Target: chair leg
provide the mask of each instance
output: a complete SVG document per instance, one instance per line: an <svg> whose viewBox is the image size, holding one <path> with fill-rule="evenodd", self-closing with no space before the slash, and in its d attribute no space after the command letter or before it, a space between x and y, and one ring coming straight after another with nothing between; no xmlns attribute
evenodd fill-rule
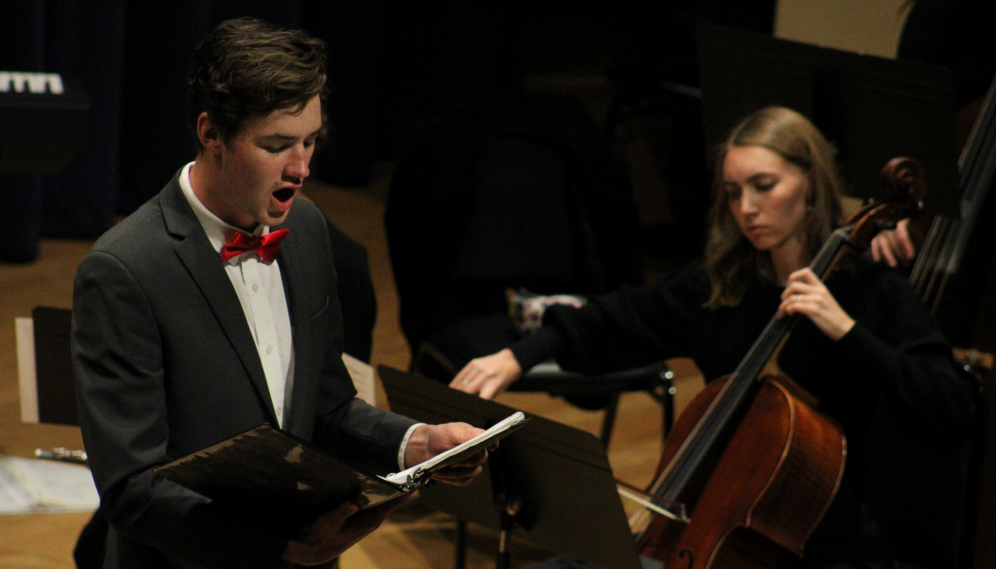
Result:
<svg viewBox="0 0 996 569"><path fill-rule="evenodd" d="M456 525L456 535L454 540L455 552L454 565L455 569L465 569L466 564L467 530L467 522L463 520L458 519Z"/></svg>
<svg viewBox="0 0 996 569"><path fill-rule="evenodd" d="M601 429L601 440L605 449L608 449L615 420L620 396L620 392L615 392L612 395L608 405L606 406Z"/></svg>
<svg viewBox="0 0 996 569"><path fill-rule="evenodd" d="M676 389L673 382L674 373L665 366L661 373L662 399L662 432L663 436L662 441L666 440L674 423L674 416L675 412L674 407L674 397Z"/></svg>

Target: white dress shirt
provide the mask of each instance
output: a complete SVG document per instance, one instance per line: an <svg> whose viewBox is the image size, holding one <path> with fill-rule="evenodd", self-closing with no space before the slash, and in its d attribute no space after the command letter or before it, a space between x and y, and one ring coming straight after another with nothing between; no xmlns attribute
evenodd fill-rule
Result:
<svg viewBox="0 0 996 569"><path fill-rule="evenodd" d="M226 261L224 267L238 297L257 348L278 422L282 428L293 385L294 357L290 319L278 260L268 264L262 261L253 250ZM213 247L220 254L223 247L236 232L247 233L223 221L207 209L195 195L189 181L190 163L183 168L179 178L180 186ZM252 235L266 235L270 227L260 225Z"/></svg>

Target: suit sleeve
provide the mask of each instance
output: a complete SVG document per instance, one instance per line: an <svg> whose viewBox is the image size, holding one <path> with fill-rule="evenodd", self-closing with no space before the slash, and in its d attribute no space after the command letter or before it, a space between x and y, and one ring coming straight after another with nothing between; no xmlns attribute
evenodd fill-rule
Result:
<svg viewBox="0 0 996 569"><path fill-rule="evenodd" d="M73 327L72 345L80 423L93 474L101 499L101 511L118 533L166 553L212 567L273 567L286 545L288 535L251 512L220 507L208 499L154 474L151 468L168 461L167 392L162 342L154 314L141 288L126 266L113 255L98 252L89 254L79 266L74 286Z"/></svg>
<svg viewBox="0 0 996 569"><path fill-rule="evenodd" d="M400 444L406 432L416 422L409 418L376 408L355 397L356 392L342 359L343 347L350 344L350 339L345 337L342 306L338 291L343 289L333 262L329 266L327 331L323 336L331 339L321 347L325 351L323 368L320 375L314 441L343 459L373 472L381 473L396 472L399 466L398 457ZM327 245L327 258L334 260L329 228L330 221L321 224L324 241Z"/></svg>

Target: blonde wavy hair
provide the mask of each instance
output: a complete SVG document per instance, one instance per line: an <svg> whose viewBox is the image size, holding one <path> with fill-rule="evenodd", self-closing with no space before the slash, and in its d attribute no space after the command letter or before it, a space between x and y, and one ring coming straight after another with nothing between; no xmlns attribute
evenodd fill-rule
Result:
<svg viewBox="0 0 996 569"><path fill-rule="evenodd" d="M709 230L705 252L705 265L711 282L711 295L705 306L709 308L732 307L738 305L750 287L762 280L776 282L775 272L769 253L756 250L741 231L730 210L723 186L723 166L728 150L735 146L761 146L776 153L805 172L812 192L807 204L806 246L814 256L832 231L842 220L840 197L841 185L831 148L819 130L805 117L792 109L781 107L767 107L753 113L734 127L726 141L717 147L713 181L713 201L709 216Z"/></svg>

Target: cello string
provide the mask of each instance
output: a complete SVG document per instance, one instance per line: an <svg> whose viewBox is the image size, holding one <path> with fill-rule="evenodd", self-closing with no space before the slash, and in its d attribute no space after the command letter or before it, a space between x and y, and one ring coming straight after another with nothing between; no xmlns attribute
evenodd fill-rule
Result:
<svg viewBox="0 0 996 569"><path fill-rule="evenodd" d="M946 216L940 219L936 218L931 227L934 235L933 240L926 243L930 247L924 261L925 268L917 285L917 291L922 299L926 302L933 297L933 285L936 281L938 274L944 271L944 253L947 243L951 242L953 232L957 231L958 220Z"/></svg>
<svg viewBox="0 0 996 569"><path fill-rule="evenodd" d="M940 254L941 262L941 267L931 275L927 290L928 298L934 299L934 305L943 295L943 289L946 285L947 281L947 277L951 272L951 268L957 245L961 234L965 232L965 224L960 222L952 225L951 229L947 234L943 243Z"/></svg>
<svg viewBox="0 0 996 569"><path fill-rule="evenodd" d="M925 298L925 288L928 271L937 270L937 266L940 261L939 253L940 249L939 245L940 241L946 233L950 224L950 217L938 215L933 220L923 243L921 253L917 256L910 274L910 281L921 298Z"/></svg>
<svg viewBox="0 0 996 569"><path fill-rule="evenodd" d="M993 125L996 114L993 97L993 89L991 88L984 103L983 114L973 127L973 133L979 132L978 140L982 141L981 148L975 158L966 164L965 180L967 180L962 203L963 230L960 231L946 270L952 274L958 272L973 227L974 228L983 203L990 189L996 169L996 159L992 150L996 147L996 130Z"/></svg>
<svg viewBox="0 0 996 569"><path fill-rule="evenodd" d="M926 260L921 265L919 256L916 264L923 269L911 271L910 280L920 296L930 308L932 314L936 315L951 275L959 268L964 249L974 226L975 219L991 183L992 173L993 152L996 144L996 78L995 76L983 102L980 113L971 130L957 162L958 172L958 187L962 190L959 217L935 216L920 256L926 255ZM932 233L939 236L939 242L930 240ZM984 183L988 175L989 182Z"/></svg>

